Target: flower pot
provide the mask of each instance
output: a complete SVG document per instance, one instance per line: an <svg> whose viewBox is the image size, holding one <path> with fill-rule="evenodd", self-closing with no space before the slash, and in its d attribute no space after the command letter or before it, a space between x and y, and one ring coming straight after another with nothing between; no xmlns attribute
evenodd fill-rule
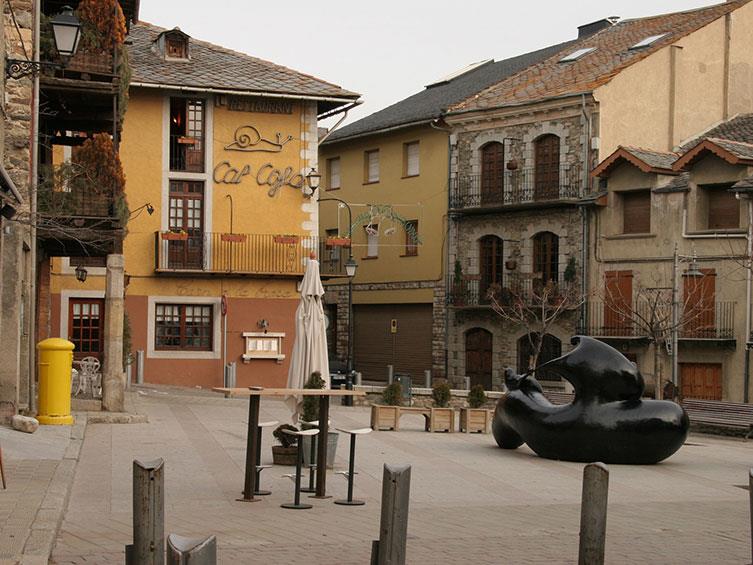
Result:
<svg viewBox="0 0 753 565"><path fill-rule="evenodd" d="M517 262L514 260L506 260L505 265L506 269L511 270L515 270L517 266Z"/></svg>
<svg viewBox="0 0 753 565"><path fill-rule="evenodd" d="M162 240L187 240L188 236L188 233L182 233L166 232L161 234Z"/></svg>
<svg viewBox="0 0 753 565"><path fill-rule="evenodd" d="M333 431L329 431L327 441L327 469L334 469L334 464L339 436L339 432ZM311 454L311 440L313 439L315 443L314 450L314 462L316 464L318 444L318 435L316 436L303 436L303 450L304 466L308 466L310 464Z"/></svg>
<svg viewBox="0 0 753 565"><path fill-rule="evenodd" d="M455 412L453 408L431 408L430 422L429 431L434 432L440 431L453 432L454 430L454 416Z"/></svg>
<svg viewBox="0 0 753 565"><path fill-rule="evenodd" d="M326 245L333 247L351 247L351 238L329 237L326 240Z"/></svg>
<svg viewBox="0 0 753 565"><path fill-rule="evenodd" d="M220 237L221 241L226 242L238 242L238 243L246 241L246 236L242 234L229 234L223 233Z"/></svg>
<svg viewBox="0 0 753 565"><path fill-rule="evenodd" d="M518 163L515 159L511 159L511 160L507 162L506 167L508 170L513 171L518 169Z"/></svg>
<svg viewBox="0 0 753 565"><path fill-rule="evenodd" d="M395 406L379 405L372 405L371 416L371 428L376 431L387 430L398 430L399 411L399 407Z"/></svg>
<svg viewBox="0 0 753 565"><path fill-rule="evenodd" d="M297 446L285 447L278 445L272 445L273 463L276 465L295 466L297 461Z"/></svg>
<svg viewBox="0 0 753 565"><path fill-rule="evenodd" d="M460 431L468 433L488 433L491 420L491 411L483 408L461 408L460 415Z"/></svg>
<svg viewBox="0 0 753 565"><path fill-rule="evenodd" d="M280 244L295 244L299 242L299 236L274 236L274 242Z"/></svg>

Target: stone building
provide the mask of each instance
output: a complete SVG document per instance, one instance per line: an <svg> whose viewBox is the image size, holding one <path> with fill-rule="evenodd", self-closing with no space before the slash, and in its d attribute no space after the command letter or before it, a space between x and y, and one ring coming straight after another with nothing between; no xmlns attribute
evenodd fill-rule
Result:
<svg viewBox="0 0 753 565"><path fill-rule="evenodd" d="M753 103L749 54L752 44L753 7L746 1L735 1L700 9L631 20L610 18L579 27L579 39L545 60L523 70L451 107L444 118L453 131L450 162L449 247L449 378L461 385L469 377L470 383L496 389L501 387L504 366L527 370L532 348L525 326L503 321L490 308L487 292L490 287L519 294L525 302L547 285L588 296L590 255L595 235L589 232L589 200L595 190L590 170L621 143L668 152L689 137L740 112L749 112ZM565 312L546 336L532 336L543 344L539 364L567 350L570 336L575 334L588 309L584 306Z"/></svg>

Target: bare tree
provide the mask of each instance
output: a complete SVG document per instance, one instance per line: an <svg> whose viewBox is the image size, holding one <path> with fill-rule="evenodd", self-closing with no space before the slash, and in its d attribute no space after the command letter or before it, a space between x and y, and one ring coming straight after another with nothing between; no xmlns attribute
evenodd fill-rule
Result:
<svg viewBox="0 0 753 565"><path fill-rule="evenodd" d="M533 373L537 365L544 341L544 337L560 319L577 309L585 302L586 298L580 291L575 281L559 283L552 281L544 283L539 279L522 280L504 287L498 284L491 284L487 292L487 296L494 311L505 320L524 328L529 342L531 354L528 360L528 371Z"/></svg>

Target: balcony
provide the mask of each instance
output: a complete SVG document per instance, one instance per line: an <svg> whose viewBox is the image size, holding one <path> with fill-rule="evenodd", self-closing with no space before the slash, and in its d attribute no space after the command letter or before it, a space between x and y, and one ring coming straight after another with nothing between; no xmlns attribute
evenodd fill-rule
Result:
<svg viewBox="0 0 753 565"><path fill-rule="evenodd" d="M665 328L665 333L669 333L671 312L664 311L652 313L648 302L641 301L631 306L632 316L626 316L614 311L606 303L596 301L587 303L587 315L588 325L579 329L579 333L601 338L630 339L649 339L647 327L652 319L657 320L656 327ZM678 337L682 340L705 340L728 341L734 340L735 302L715 302L712 307L705 310L689 311L685 316L681 316ZM641 322L637 320L645 320L648 322Z"/></svg>
<svg viewBox="0 0 753 565"><path fill-rule="evenodd" d="M90 187L73 184L66 190L54 190L41 186L37 195L38 212L41 216L53 218L61 221L66 218L89 219L114 219L116 215L114 209L116 199L113 190L101 189L95 190Z"/></svg>
<svg viewBox="0 0 753 565"><path fill-rule="evenodd" d="M581 166L577 165L567 165L559 168L555 175L549 174L546 179L537 178L536 169L505 170L501 178L490 179L494 182L483 179L481 175L459 175L452 178L450 185L450 210L467 211L500 208L510 206L517 206L579 199L582 182Z"/></svg>
<svg viewBox="0 0 753 565"><path fill-rule="evenodd" d="M204 143L202 138L179 135L170 135L170 171L204 173Z"/></svg>
<svg viewBox="0 0 753 565"><path fill-rule="evenodd" d="M491 307L491 302L487 296L489 283L478 278L463 277L459 279L450 275L448 283L448 301L451 306L459 308ZM532 302L539 295L545 284L541 276L534 273L507 273L502 277L501 288L498 297L498 303L504 304L515 298L526 298ZM565 289L571 284L564 280L564 275L560 274L555 284L555 296L557 289Z"/></svg>
<svg viewBox="0 0 753 565"><path fill-rule="evenodd" d="M320 259L320 273L323 278L346 277L345 264L348 255L313 236L297 235L293 236L261 234L198 233L155 232L155 271L162 274L264 276L274 276L295 278L304 275L305 261L313 250Z"/></svg>

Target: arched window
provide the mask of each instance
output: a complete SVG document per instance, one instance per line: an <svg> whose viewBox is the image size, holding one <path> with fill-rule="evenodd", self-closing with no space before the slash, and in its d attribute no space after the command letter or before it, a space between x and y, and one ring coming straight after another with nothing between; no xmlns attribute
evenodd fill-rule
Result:
<svg viewBox="0 0 753 565"><path fill-rule="evenodd" d="M559 269L559 237L555 234L551 232L539 232L533 236L533 272L541 274L540 278L542 285L551 281L555 283L558 281Z"/></svg>
<svg viewBox="0 0 753 565"><path fill-rule="evenodd" d="M485 390L491 390L492 386L492 369L493 343L492 334L488 331L482 328L472 328L466 332L465 339L465 370L466 376L470 378L471 387L481 383Z"/></svg>
<svg viewBox="0 0 753 565"><path fill-rule="evenodd" d="M550 334L544 334L543 341L539 354L538 359L534 360L535 347L540 339L540 334L534 333L522 336L518 341L518 372L522 374L534 366L539 366L544 363L553 359L560 357L562 353L561 340ZM559 375L552 371L545 368L535 372L535 377L539 380L559 380Z"/></svg>
<svg viewBox="0 0 753 565"><path fill-rule="evenodd" d="M560 138L552 134L546 134L536 139L534 143L535 151L535 173L534 200L548 200L557 199L559 195L559 184L560 180L559 176L560 158Z"/></svg>
<svg viewBox="0 0 753 565"><path fill-rule="evenodd" d="M503 200L504 176L504 147L502 143L496 142L489 142L481 148L481 204L501 204Z"/></svg>
<svg viewBox="0 0 753 565"><path fill-rule="evenodd" d="M492 284L502 284L503 270L503 240L497 236L492 235L488 235L481 238L479 244L479 259L480 271L479 300L482 302L487 302L487 291Z"/></svg>

